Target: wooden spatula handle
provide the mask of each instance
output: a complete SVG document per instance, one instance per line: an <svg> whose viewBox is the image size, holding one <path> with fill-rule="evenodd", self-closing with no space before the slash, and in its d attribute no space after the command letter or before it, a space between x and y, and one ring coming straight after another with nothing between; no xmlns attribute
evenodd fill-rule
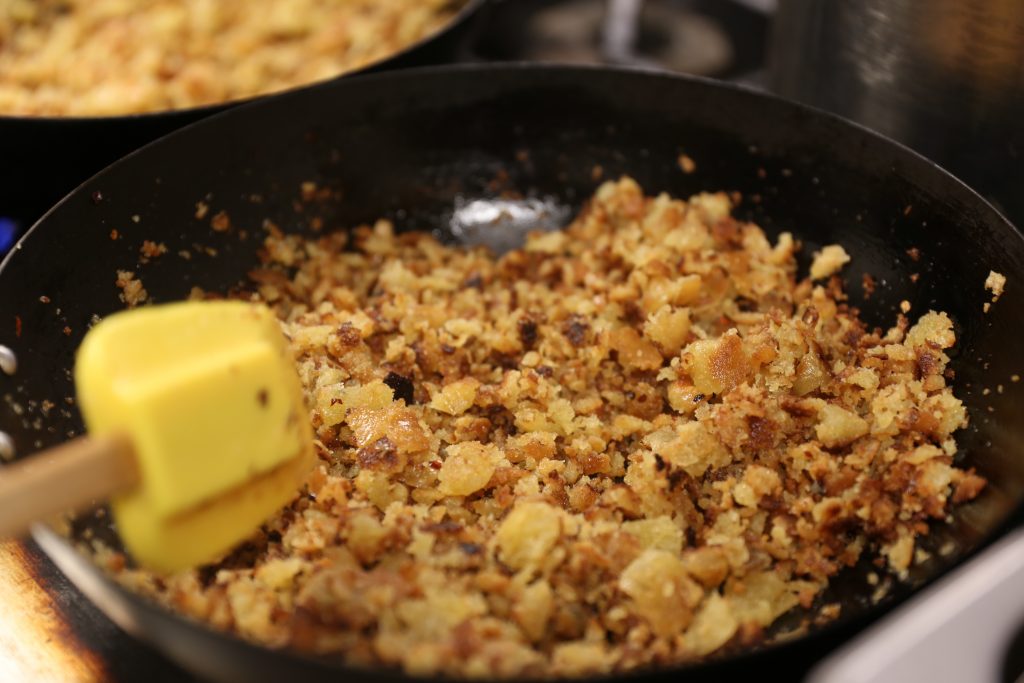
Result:
<svg viewBox="0 0 1024 683"><path fill-rule="evenodd" d="M33 522L48 519L60 513L81 509L96 501L108 498L111 494L130 489L138 483L139 476L130 441L124 436L105 436L101 437L81 437L52 449L0 468L0 539L14 537L24 534Z"/></svg>

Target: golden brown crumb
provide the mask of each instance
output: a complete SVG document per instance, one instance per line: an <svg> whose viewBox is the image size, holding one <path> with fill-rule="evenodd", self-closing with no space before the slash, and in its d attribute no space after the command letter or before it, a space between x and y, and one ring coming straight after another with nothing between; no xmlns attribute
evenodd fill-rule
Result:
<svg viewBox="0 0 1024 683"><path fill-rule="evenodd" d="M678 159L678 163L682 171L687 174L691 174L696 171L697 166L693 159L684 153L679 155Z"/></svg>
<svg viewBox="0 0 1024 683"><path fill-rule="evenodd" d="M150 0L143 3L117 0L5 0L0 3L0 113L33 116L103 116L192 107L268 93L334 77L387 57L442 27L463 3L449 0Z"/></svg>
<svg viewBox="0 0 1024 683"><path fill-rule="evenodd" d="M823 606L821 610L821 616L828 620L833 620L840 616L842 608L841 604L837 603L831 603Z"/></svg>
<svg viewBox="0 0 1024 683"><path fill-rule="evenodd" d="M156 258L167 252L167 246L163 243L157 243L149 240L145 240L140 248L140 252L144 259L149 259Z"/></svg>
<svg viewBox="0 0 1024 683"><path fill-rule="evenodd" d="M209 206L205 201L200 201L195 204L196 208L194 216L198 220L204 219L207 214L209 210Z"/></svg>
<svg viewBox="0 0 1024 683"><path fill-rule="evenodd" d="M990 271L985 281L984 285L985 289L991 291L992 295L991 303L996 303L1002 294L1003 294L1007 279L1004 275L995 271ZM984 306L984 311L987 313L991 305L987 303Z"/></svg>
<svg viewBox="0 0 1024 683"><path fill-rule="evenodd" d="M226 211L223 210L216 213L212 218L210 224L212 229L217 232L225 232L229 230L231 226L230 217Z"/></svg>
<svg viewBox="0 0 1024 683"><path fill-rule="evenodd" d="M819 252L816 252L810 270L810 275L812 280L818 280L826 278L838 272L844 265L850 261L850 258L841 245L828 245Z"/></svg>
<svg viewBox="0 0 1024 683"><path fill-rule="evenodd" d="M309 240L272 229L264 244L265 262L251 272L252 294L275 307L296 356L321 457L302 495L245 547L216 565L158 579L104 550L103 563L121 582L176 610L270 647L287 647L416 674L481 678L588 676L691 661L722 650L753 644L783 612L812 604L833 575L865 556L882 558L895 573L908 571L927 523L981 492L985 480L952 464L953 434L967 423L966 411L943 378L955 338L949 316L932 311L881 334L870 331L832 291L798 276L791 234L772 245L759 227L733 218L728 194L701 194L687 200L645 196L634 181L605 182L565 233L534 234L523 248L496 258L483 250L443 246L426 232L397 236L387 221ZM823 251L827 275L849 259L835 244ZM877 597L891 586L875 579Z"/></svg>
<svg viewBox="0 0 1024 683"><path fill-rule="evenodd" d="M148 297L148 292L144 289L140 280L135 279L135 273L130 271L117 270L117 275L116 286L122 290L118 298L130 308L134 307L144 302Z"/></svg>

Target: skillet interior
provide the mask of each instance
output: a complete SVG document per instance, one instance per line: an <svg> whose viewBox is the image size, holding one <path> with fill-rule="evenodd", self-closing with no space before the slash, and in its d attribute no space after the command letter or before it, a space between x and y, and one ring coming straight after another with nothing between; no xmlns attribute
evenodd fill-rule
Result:
<svg viewBox="0 0 1024 683"><path fill-rule="evenodd" d="M14 349L20 366L16 377L0 379L0 422L23 455L80 430L78 415L63 399L72 395L70 369L74 352L93 315L120 310L115 269L134 270L157 302L184 297L193 285L223 291L242 280L254 262L265 217L287 230L308 231L311 214L323 217L328 230L390 216L400 228L434 229L449 237L452 208L467 199L521 196L548 199L551 206L576 208L595 188L594 166L608 179L631 173L649 193L664 190L683 197L700 190L735 189L745 196L738 215L758 221L771 235L789 229L804 240L804 255L823 244L841 242L854 258L845 272L848 291L868 322L888 327L904 298L918 315L933 307L949 312L957 324L956 392L968 404L972 425L959 436L964 458L992 482L981 499L959 510L955 523L934 529L932 548L953 540L958 550L918 568L912 582L919 585L990 537L1024 496L1024 462L1016 447L1024 436L1020 413L1021 385L1009 379L1022 372L1012 325L1024 315L1024 300L1015 295L1014 275L1024 269L1024 242L1016 231L976 195L926 160L882 138L828 115L735 87L679 77L584 68L506 66L449 68L357 78L261 102L212 118L151 145L90 180L46 216L7 259L0 275L0 342ZM343 673L341 668L262 650L189 624L107 584L49 531L36 536L65 572L116 621L195 670L222 680L271 680L302 671L313 680ZM880 609L870 607L863 566L840 577L827 599L843 602L842 625L724 662L687 669L687 676L716 678L744 667L799 666L795 653L819 655ZM198 201L230 213L232 224L250 234L216 233L194 215ZM1008 293L986 315L981 305L990 298L981 285L991 268L1009 275ZM334 190L334 197L304 208L293 205L303 180ZM169 254L144 266L137 263L142 240L165 241ZM873 297L865 301L859 282L866 271L880 283ZM196 244L217 250L185 260L175 254ZM683 150L698 164L695 174L683 174L677 162ZM395 678L386 672L351 671L343 675L380 680ZM39 403L45 398L57 405L44 414ZM917 262L906 252L914 246L921 252ZM16 416L14 402L27 410Z"/></svg>

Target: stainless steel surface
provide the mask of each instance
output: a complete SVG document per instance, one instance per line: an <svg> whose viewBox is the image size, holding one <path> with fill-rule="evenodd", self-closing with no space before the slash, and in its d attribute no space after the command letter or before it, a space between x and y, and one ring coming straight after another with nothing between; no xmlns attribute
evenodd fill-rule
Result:
<svg viewBox="0 0 1024 683"><path fill-rule="evenodd" d="M806 683L900 683L911 681L987 683L1001 680L1002 665L1014 633L1024 617L1024 529L1020 529L996 544L980 556L927 590L878 625L872 628L830 657L812 671Z"/></svg>
<svg viewBox="0 0 1024 683"><path fill-rule="evenodd" d="M473 52L474 58L486 61L551 61L577 63L613 64L652 69L662 69L732 80L747 78L763 68L769 19L765 7L771 7L773 0L505 0L493 3L491 15Z"/></svg>
<svg viewBox="0 0 1024 683"><path fill-rule="evenodd" d="M1024 77L1024 3L1020 0L779 0L770 51L771 87L782 95L839 113L899 140L944 165L995 202L1019 225L1024 223Z"/></svg>
<svg viewBox="0 0 1024 683"><path fill-rule="evenodd" d="M601 33L602 51L604 56L610 63L630 65L638 61L635 55L640 19L644 0L608 0Z"/></svg>

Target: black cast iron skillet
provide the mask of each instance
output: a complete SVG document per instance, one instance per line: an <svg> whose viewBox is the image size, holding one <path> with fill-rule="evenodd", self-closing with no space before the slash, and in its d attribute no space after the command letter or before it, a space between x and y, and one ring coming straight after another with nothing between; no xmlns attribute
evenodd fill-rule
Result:
<svg viewBox="0 0 1024 683"><path fill-rule="evenodd" d="M0 115L0 215L27 227L76 185L117 159L151 141L202 118L240 104L265 97L261 96L243 100L185 109L119 116L95 117L24 117ZM452 60L464 45L475 21L487 0L466 0L462 10L439 30L402 50L358 70L363 73L444 63Z"/></svg>
<svg viewBox="0 0 1024 683"><path fill-rule="evenodd" d="M961 458L991 480L982 498L957 510L955 522L937 525L926 546L953 548L914 570L911 586L925 583L989 539L1024 498L1022 387L1010 377L1022 372L1018 332L1024 301L1017 293L1017 276L1024 271L1024 240L998 213L958 181L916 154L838 118L751 91L706 81L640 72L543 66L441 68L359 77L262 101L203 121L144 148L83 184L41 220L8 257L0 272L0 343L11 347L19 361L16 375L0 378L0 425L12 435L20 456L81 430L77 412L63 400L73 394L70 373L74 351L93 317L121 309L114 270L134 270L155 302L184 298L192 286L224 291L243 280L256 258L265 218L290 231L309 233L315 215L335 230L390 216L399 227L499 241L514 224L474 225L470 200L510 201L542 223L578 207L602 179L629 173L649 192L667 191L682 197L701 190L735 189L744 196L738 212L774 233L789 229L803 240L805 254L826 243L841 242L854 258L844 272L850 297L871 324L892 325L898 302L907 299L918 316L933 307L951 313L958 331L955 389L969 407L971 426L960 434ZM396 672L360 670L256 647L177 617L115 587L50 531L41 528L35 538L71 579L117 623L198 673L221 680L400 680ZM840 623L798 638L697 666L637 674L646 678L707 680L772 671L793 676L885 607L871 606L867 564L842 574L823 600L842 603ZM983 282L992 268L1009 276L1008 292L985 314ZM229 213L233 230L218 234L194 214L198 201ZM296 204L304 180L332 190L332 197ZM165 242L168 253L146 265L139 262L142 241ZM866 300L860 287L864 272L874 276L879 288ZM683 151L698 164L695 173L685 174L677 161ZM814 613L790 614L789 626Z"/></svg>

